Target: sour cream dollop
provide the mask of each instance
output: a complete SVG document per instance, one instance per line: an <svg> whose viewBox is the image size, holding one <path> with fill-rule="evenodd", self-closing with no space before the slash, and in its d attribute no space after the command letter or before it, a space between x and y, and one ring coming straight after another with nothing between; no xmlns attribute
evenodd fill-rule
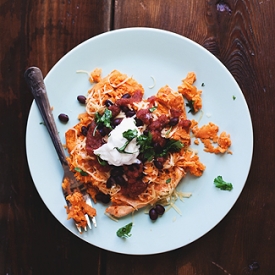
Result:
<svg viewBox="0 0 275 275"><path fill-rule="evenodd" d="M137 158L139 154L139 147L135 138L129 143L125 149L125 151L130 153L120 153L116 148L120 148L124 146L127 141L127 139L123 137L123 132L130 130L137 130L138 134L140 132L136 126L134 118L130 117L131 118L124 118L120 124L116 128L110 132L107 143L103 144L102 146L95 150L94 149L94 154L99 155L100 159L107 161L111 165L119 166L126 165L130 165L136 163L141 163Z"/></svg>

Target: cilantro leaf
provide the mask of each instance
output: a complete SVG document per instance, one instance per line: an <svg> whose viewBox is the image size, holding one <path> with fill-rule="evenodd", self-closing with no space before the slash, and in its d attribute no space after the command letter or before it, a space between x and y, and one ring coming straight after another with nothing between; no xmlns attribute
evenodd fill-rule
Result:
<svg viewBox="0 0 275 275"><path fill-rule="evenodd" d="M97 155L97 159L100 165L104 166L108 163L106 161L100 158L100 155Z"/></svg>
<svg viewBox="0 0 275 275"><path fill-rule="evenodd" d="M97 112L95 115L95 120L97 124L102 124L107 127L112 129L111 124L112 113L109 109L105 109L104 113L101 115Z"/></svg>
<svg viewBox="0 0 275 275"><path fill-rule="evenodd" d="M145 135L143 134L138 137L137 138L137 142L139 146L140 144L140 150L143 151L144 151L150 147L152 147L153 148L151 144L152 144L152 135L149 131L148 135Z"/></svg>
<svg viewBox="0 0 275 275"><path fill-rule="evenodd" d="M131 232L132 227L133 223L132 222L124 226L119 229L118 230L116 233L118 237L126 238L131 236L130 232Z"/></svg>
<svg viewBox="0 0 275 275"><path fill-rule="evenodd" d="M168 136L169 135L171 131L173 126L170 126L170 127L165 134L165 136Z"/></svg>
<svg viewBox="0 0 275 275"><path fill-rule="evenodd" d="M141 147L139 148L140 152L144 154L144 158L150 161L156 156L160 157L164 157L165 156L170 152L177 152L181 150L184 146L184 144L178 140L170 139L167 142L163 149L161 153L156 153L153 146L152 134L149 131L148 135L141 135L137 137L137 144Z"/></svg>
<svg viewBox="0 0 275 275"><path fill-rule="evenodd" d="M148 135L145 135L143 134L137 137L137 143L140 147L139 149L141 153L143 153L145 159L149 160L150 161L154 158L155 152L152 143L152 135L149 131Z"/></svg>
<svg viewBox="0 0 275 275"><path fill-rule="evenodd" d="M219 176L214 179L214 183L216 187L222 190L226 190L231 191L233 189L233 185L230 183L225 182L222 177L223 176Z"/></svg>
<svg viewBox="0 0 275 275"><path fill-rule="evenodd" d="M129 152L125 151L125 150L129 143L129 141L128 141L124 144L125 145L120 148L116 147L113 148L115 149L120 153L129 154L133 154L133 152Z"/></svg>
<svg viewBox="0 0 275 275"><path fill-rule="evenodd" d="M136 137L137 137L138 133L139 132L135 129L133 130L129 129L129 130L123 132L123 134L122 134L124 138L125 138L129 141L130 141Z"/></svg>
<svg viewBox="0 0 275 275"><path fill-rule="evenodd" d="M151 113L155 111L157 108L157 106L152 106L154 107L149 108L149 110Z"/></svg>
<svg viewBox="0 0 275 275"><path fill-rule="evenodd" d="M195 112L194 106L194 102L196 101L192 100L188 100L188 103L187 101L186 106L190 108L191 109L187 112L190 113L190 112L193 113Z"/></svg>
<svg viewBox="0 0 275 275"><path fill-rule="evenodd" d="M84 171L80 168L79 167L75 167L74 170L78 172L83 176L88 176L88 173Z"/></svg>
<svg viewBox="0 0 275 275"><path fill-rule="evenodd" d="M184 145L181 141L172 139L171 139L169 140L168 140L164 147L162 152L157 156L165 156L170 152L177 152L181 150L184 146Z"/></svg>
<svg viewBox="0 0 275 275"><path fill-rule="evenodd" d="M122 133L123 137L127 139L127 140L123 146L121 148L115 147L116 150L121 153L132 154L134 153L130 152L125 151L125 150L128 145L133 139L137 137L138 133L138 132L135 128L134 130L128 129L130 130L125 131Z"/></svg>

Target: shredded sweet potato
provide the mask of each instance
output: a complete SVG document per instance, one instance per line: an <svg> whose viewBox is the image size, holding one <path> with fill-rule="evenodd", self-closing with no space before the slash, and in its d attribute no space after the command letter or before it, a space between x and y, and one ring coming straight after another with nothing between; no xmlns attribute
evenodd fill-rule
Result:
<svg viewBox="0 0 275 275"><path fill-rule="evenodd" d="M96 210L85 202L81 193L77 192L74 192L66 197L66 199L70 202L71 206L70 207L66 206L65 207L67 211L67 219L71 219L72 217L79 227L85 227L87 224L86 217L85 219L85 214L87 214L91 217L97 216L96 215Z"/></svg>
<svg viewBox="0 0 275 275"><path fill-rule="evenodd" d="M228 153L232 153L233 152L229 151L229 147L231 146L231 142L230 135L225 132L223 132L219 135L218 136L219 127L213 123L211 122L199 128L197 125L193 126L192 131L195 137L203 142L205 149L204 149L206 152L218 154L228 152ZM198 144L198 141L196 141L195 144ZM213 145L216 144L216 146Z"/></svg>
<svg viewBox="0 0 275 275"><path fill-rule="evenodd" d="M101 81L101 74L102 70L98 68L94 69L90 74L90 79L89 79L91 83L97 83Z"/></svg>
<svg viewBox="0 0 275 275"><path fill-rule="evenodd" d="M140 110L140 117L145 120L148 115L151 123L144 123L139 129L141 135L147 128L154 133L154 138L161 141L170 139L181 142L183 146L179 151L172 151L162 159L163 168L159 170L154 163L153 159L144 161L142 169L142 182L146 184L146 189L135 197L129 196L121 191L125 186L115 183L110 189L106 183L110 177L112 168L109 164L101 166L96 155L88 154L86 146L87 137L82 132L82 127L89 128L98 114L102 115L106 109L106 100L117 106L124 94L133 97L138 90L141 96L145 94L142 86L132 78L115 70L102 79L100 69L95 69L90 75L90 81L94 84L88 92L86 103L86 112L79 115L79 123L66 132L66 144L69 154L68 160L71 170L75 172L75 177L87 185L90 196L95 202L98 191L111 197L111 203L106 209L106 213L118 217L124 216L150 204L153 204L162 199L170 198L180 181L189 173L198 177L202 175L206 167L200 160L198 155L189 148L191 141L190 133L191 129L195 137L195 144L199 144L199 139L204 143L205 151L218 154L228 152L231 144L230 136L224 132L218 135L219 127L212 122L199 128L196 121L187 119L184 98L193 103L194 112L198 112L202 107L201 91L194 86L196 79L195 73L189 73L175 92L167 85L159 89L155 96L127 103L127 108L132 109L137 117ZM96 210L86 205L80 193L72 193L67 198L72 204L71 208L66 207L69 218L73 218L80 226L85 226L86 221L84 215L96 215ZM119 113L111 119L117 118L125 119L125 112L120 106ZM168 120L161 126L161 131L157 133L158 125L158 120L161 117ZM170 119L178 119L177 123L171 124ZM108 140L108 134L101 139ZM154 122L155 128L150 128ZM80 174L79 170L85 172Z"/></svg>
<svg viewBox="0 0 275 275"><path fill-rule="evenodd" d="M202 99L201 97L202 91L197 89L197 87L193 85L196 80L196 76L195 73L191 72L190 72L185 79L182 80L182 84L179 86L178 87L178 92L182 94L190 103L191 100L194 109L194 113L198 112L202 107Z"/></svg>

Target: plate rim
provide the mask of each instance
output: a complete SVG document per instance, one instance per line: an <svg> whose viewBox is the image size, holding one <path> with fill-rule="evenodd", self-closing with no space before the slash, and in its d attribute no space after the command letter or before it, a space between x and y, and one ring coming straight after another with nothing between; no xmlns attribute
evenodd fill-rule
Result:
<svg viewBox="0 0 275 275"><path fill-rule="evenodd" d="M206 53L219 62L219 65L222 65L228 74L235 83L239 89L247 108L247 114L249 118L250 124L250 128L252 135L250 136L251 140L250 158L248 171L243 185L239 193L234 202L228 210L219 221L210 227L208 231L194 239L190 242L184 245L180 245L177 247L162 251L157 251L149 253L131 253L115 250L110 249L96 245L90 242L86 239L78 235L63 224L52 212L49 207L45 202L42 195L40 193L37 185L33 178L32 171L30 165L28 149L28 132L30 121L31 113L35 107L35 102L33 99L28 117L26 129L25 141L27 157L28 164L30 173L35 187L39 195L44 203L48 209L59 222L68 230L81 239L99 248L109 251L121 254L136 255L150 255L162 253L171 251L182 247L192 243L206 235L210 231L218 225L231 210L237 201L242 192L245 185L250 172L252 162L253 158L254 147L254 143L253 126L250 112L248 104L243 93L234 77L222 62L210 52L201 45L191 39L179 34L175 33L171 31L154 28L146 27L128 27L130 28L125 28L114 30L99 34L84 41L72 49L56 62L54 66L50 70L45 77L45 83L47 80L54 72L54 71L65 58L67 58L81 47L86 44L88 44L97 39L117 33L132 31L158 32L160 33L172 35L181 39L183 39L189 43L198 47Z"/></svg>

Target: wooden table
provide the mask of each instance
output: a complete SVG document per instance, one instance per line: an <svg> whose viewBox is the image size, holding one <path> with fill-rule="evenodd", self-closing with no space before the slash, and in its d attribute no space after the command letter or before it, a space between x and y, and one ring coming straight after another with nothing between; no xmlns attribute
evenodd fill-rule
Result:
<svg viewBox="0 0 275 275"><path fill-rule="evenodd" d="M26 275L57 274L148 274L152 275L169 274L229 274L233 275L252 274L273 274L275 267L275 180L275 129L274 125L275 109L273 105L275 101L275 56L274 52L275 4L273 0L229 0L225 1L209 0L171 0L167 1L157 0L77 0L56 1L44 0L0 0L1 55L0 98L0 161L1 173L0 196L0 274L22 274ZM116 29L134 26L144 26L169 30L187 37L202 45L219 59L233 75L243 92L249 107L253 123L255 144L251 170L243 192L231 211L215 228L198 240L186 246L171 252L149 256L130 256L118 254L100 249L84 242L66 230L51 214L39 196L32 181L27 164L25 146L25 133L28 114L33 98L24 80L23 75L26 68L32 65L40 66L45 76L61 57L81 42L101 33Z"/></svg>

